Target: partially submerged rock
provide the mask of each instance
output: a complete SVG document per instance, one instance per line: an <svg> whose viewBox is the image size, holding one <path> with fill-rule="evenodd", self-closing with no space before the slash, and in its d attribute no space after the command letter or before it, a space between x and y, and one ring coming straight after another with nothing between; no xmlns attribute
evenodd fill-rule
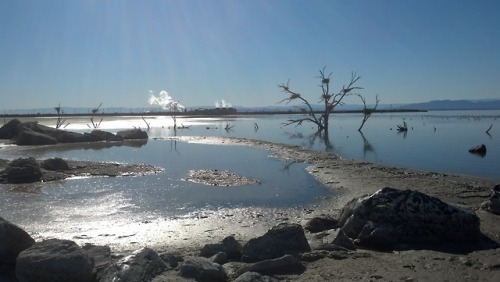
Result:
<svg viewBox="0 0 500 282"><path fill-rule="evenodd" d="M399 190L386 187L371 195L353 199L343 208L339 220L339 225L347 235L361 245L379 249L390 249L397 248L399 244L431 244L445 242L476 241L481 233L479 219L474 212L447 204L438 199L416 191L408 190Z"/></svg>
<svg viewBox="0 0 500 282"><path fill-rule="evenodd" d="M40 181L42 176L42 172L39 164L33 156L28 158L19 158L10 162L4 170L0 174L0 182L13 183L28 183Z"/></svg>
<svg viewBox="0 0 500 282"><path fill-rule="evenodd" d="M479 144L481 145L478 145L469 149L468 151L471 153L479 155L483 157L486 155L487 149L485 145L483 144Z"/></svg>
<svg viewBox="0 0 500 282"><path fill-rule="evenodd" d="M146 132L140 129L130 129L128 130L118 131L116 135L120 137L124 140L146 139L148 139L148 136Z"/></svg>

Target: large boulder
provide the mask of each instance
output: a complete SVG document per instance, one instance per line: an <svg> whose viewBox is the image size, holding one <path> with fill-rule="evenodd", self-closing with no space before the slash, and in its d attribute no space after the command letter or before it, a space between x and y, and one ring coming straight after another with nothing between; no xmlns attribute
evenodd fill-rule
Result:
<svg viewBox="0 0 500 282"><path fill-rule="evenodd" d="M149 281L159 274L167 270L167 265L165 264L154 250L147 248L143 248L136 251L133 254L126 257L113 264L106 269L101 277L100 282L109 282L120 281L122 282Z"/></svg>
<svg viewBox="0 0 500 282"><path fill-rule="evenodd" d="M70 132L65 132L63 133L58 135L57 140L60 143L76 143L93 142L97 142L104 141L104 138L103 138L99 136L86 133L80 134L82 133Z"/></svg>
<svg viewBox="0 0 500 282"><path fill-rule="evenodd" d="M98 136L104 140L108 142L111 142L122 141L124 137L116 135L110 132L105 131L96 129L91 132L92 135Z"/></svg>
<svg viewBox="0 0 500 282"><path fill-rule="evenodd" d="M399 190L386 187L371 195L359 197L352 200L344 207L340 215L339 224L344 232L357 243L364 246L380 249L392 249L397 248L403 244L433 244L443 242L475 241L480 237L480 221L474 212L445 203L438 199L416 191L408 190Z"/></svg>
<svg viewBox="0 0 500 282"><path fill-rule="evenodd" d="M227 255L227 259L232 260L240 260L242 253L241 254L242 247L240 243L232 236L228 236L222 240L222 242L214 244L206 244L200 252L200 256L205 257L211 257L221 252L225 253Z"/></svg>
<svg viewBox="0 0 500 282"><path fill-rule="evenodd" d="M148 139L148 134L144 131L140 129L128 129L130 130L125 130L117 132L116 136L120 136L125 140L146 139Z"/></svg>
<svg viewBox="0 0 500 282"><path fill-rule="evenodd" d="M198 281L209 281L213 282L220 281L226 281L227 277L226 273L224 269L221 265L212 262L208 259L203 257L188 257L180 264L179 269L179 273L182 277L187 278L192 278Z"/></svg>
<svg viewBox="0 0 500 282"><path fill-rule="evenodd" d="M33 238L29 234L19 227L0 217L0 265L14 265L17 257L19 253L27 249L32 246L35 242Z"/></svg>
<svg viewBox="0 0 500 282"><path fill-rule="evenodd" d="M16 144L21 146L24 145L50 145L57 144L57 140L53 137L47 134L38 132L31 129L22 127L17 136L16 140Z"/></svg>
<svg viewBox="0 0 500 282"><path fill-rule="evenodd" d="M10 139L15 137L16 135L16 129L21 123L22 122L17 119L12 119L7 123L3 125L0 129L0 139Z"/></svg>
<svg viewBox="0 0 500 282"><path fill-rule="evenodd" d="M337 219L332 218L328 216L319 216L311 219L305 224L304 229L312 233L317 233L323 231L332 229L337 227L338 221Z"/></svg>
<svg viewBox="0 0 500 282"><path fill-rule="evenodd" d="M54 171L60 171L69 170L70 168L68 164L64 159L55 157L57 158L52 158L44 160L41 165L42 168L47 170Z"/></svg>
<svg viewBox="0 0 500 282"><path fill-rule="evenodd" d="M21 252L17 258L16 267L16 274L17 278L20 282L29 281L45 282L62 281L66 281L85 282L92 281L93 261L75 242L67 240L51 239L36 243L31 247Z"/></svg>
<svg viewBox="0 0 500 282"><path fill-rule="evenodd" d="M255 272L266 275L292 274L299 274L305 271L306 267L295 257L291 255L286 255L279 258L261 261L251 264L245 266L236 271L236 275L239 276L246 272Z"/></svg>
<svg viewBox="0 0 500 282"><path fill-rule="evenodd" d="M42 174L39 163L32 157L27 158L19 158L10 162L9 164L1 174L0 177L4 182L11 183L28 183L40 181Z"/></svg>
<svg viewBox="0 0 500 282"><path fill-rule="evenodd" d="M112 262L111 255L111 250L109 246L101 246L90 244L85 244L82 248L87 254L87 255L93 259L94 263L93 276L93 280L100 281L103 274L106 268L110 266Z"/></svg>
<svg viewBox="0 0 500 282"><path fill-rule="evenodd" d="M260 237L251 239L242 247L242 260L246 262L253 262L276 258L289 254L296 254L304 252L309 252L311 249L305 236L303 227L298 224L283 223L274 227Z"/></svg>

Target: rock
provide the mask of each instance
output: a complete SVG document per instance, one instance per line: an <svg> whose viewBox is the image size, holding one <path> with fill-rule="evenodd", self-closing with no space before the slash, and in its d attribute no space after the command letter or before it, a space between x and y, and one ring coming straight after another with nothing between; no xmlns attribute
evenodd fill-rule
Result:
<svg viewBox="0 0 500 282"><path fill-rule="evenodd" d="M478 145L469 149L468 151L471 153L476 154L481 156L485 156L487 151L486 146L483 144L479 144L481 145Z"/></svg>
<svg viewBox="0 0 500 282"><path fill-rule="evenodd" d="M16 274L17 278L20 282L27 281L47 282L58 281L81 281L83 282L92 281L93 260L74 242L67 240L51 239L36 243L31 247L21 252L17 258L16 269Z"/></svg>
<svg viewBox="0 0 500 282"><path fill-rule="evenodd" d="M222 265L228 262L227 254L224 252L220 252L210 257L210 260L215 263Z"/></svg>
<svg viewBox="0 0 500 282"><path fill-rule="evenodd" d="M16 135L16 128L22 123L17 119L12 119L7 123L3 125L0 129L0 139L10 139L15 137Z"/></svg>
<svg viewBox="0 0 500 282"><path fill-rule="evenodd" d="M89 244L85 244L82 248L87 254L88 256L92 258L94 262L93 275L93 279L99 282L105 269L112 263L111 256L111 251L110 247L106 246L100 246Z"/></svg>
<svg viewBox="0 0 500 282"><path fill-rule="evenodd" d="M232 281L235 282L277 282L281 280L279 280L268 276L264 276L256 272L245 272L236 279Z"/></svg>
<svg viewBox="0 0 500 282"><path fill-rule="evenodd" d="M37 132L27 128L23 128L19 133L16 139L16 144L20 146L29 145L50 145L57 144L57 140L54 138L44 133Z"/></svg>
<svg viewBox="0 0 500 282"><path fill-rule="evenodd" d="M33 238L29 234L19 227L0 217L0 265L14 265L17 257L19 253L31 247L35 242Z"/></svg>
<svg viewBox="0 0 500 282"><path fill-rule="evenodd" d="M480 235L480 224L479 219L474 212L462 209L445 203L438 199L416 191L408 190L399 190L386 187L371 195L359 197L352 200L343 208L339 220L339 224L344 232L358 244L378 249L392 249L397 248L399 244L432 244L444 242L453 242L476 241Z"/></svg>
<svg viewBox="0 0 500 282"><path fill-rule="evenodd" d="M306 268L298 259L291 255L286 255L279 258L268 260L261 261L256 263L245 266L238 270L236 273L237 276L241 275L246 272L256 272L262 274L268 275L291 274L299 274L305 271Z"/></svg>
<svg viewBox="0 0 500 282"><path fill-rule="evenodd" d="M10 183L28 183L40 181L42 174L39 163L32 157L28 158L19 158L10 162L9 164L3 172L1 178L3 178L5 182Z"/></svg>
<svg viewBox="0 0 500 282"><path fill-rule="evenodd" d="M92 135L98 136L104 140L108 142L122 141L124 137L116 135L112 133L101 130L96 129L91 132Z"/></svg>
<svg viewBox="0 0 500 282"><path fill-rule="evenodd" d="M149 281L161 273L168 269L167 265L163 262L156 252L148 248L142 248L142 249L135 251L132 255L125 257L107 268L102 275L100 282L114 282L119 281L124 282L128 281L132 282L139 281Z"/></svg>
<svg viewBox="0 0 500 282"><path fill-rule="evenodd" d="M140 129L128 129L130 130L125 130L117 132L116 136L121 136L124 140L137 139L148 139L148 136L146 132Z"/></svg>
<svg viewBox="0 0 500 282"><path fill-rule="evenodd" d="M60 143L74 143L95 142L100 142L105 140L103 138L99 136L86 133L82 134L73 132L64 132L58 136L57 141Z"/></svg>
<svg viewBox="0 0 500 282"><path fill-rule="evenodd" d="M187 278L193 278L199 281L226 281L226 273L222 266L216 263L212 263L209 259L201 257L187 257L184 262L180 264L179 268L179 272L182 277Z"/></svg>
<svg viewBox="0 0 500 282"><path fill-rule="evenodd" d="M327 230L332 229L337 227L338 222L339 221L335 219L328 216L322 216L320 217L315 217L308 221L305 226L304 229L305 229L312 233L316 233Z"/></svg>
<svg viewBox="0 0 500 282"><path fill-rule="evenodd" d="M492 190L492 193L488 201L483 202L481 206L481 208L486 210L494 214L500 215L500 184L496 184Z"/></svg>
<svg viewBox="0 0 500 282"><path fill-rule="evenodd" d="M339 229L332 230L329 235L323 237L323 243L326 244L331 244L339 246L349 250L356 250L356 248L354 244L350 238L345 234L343 230L339 228Z"/></svg>
<svg viewBox="0 0 500 282"><path fill-rule="evenodd" d="M174 268L178 266L179 262L183 262L184 260L182 256L178 254L175 254L165 253L160 255L160 258L171 267Z"/></svg>
<svg viewBox="0 0 500 282"><path fill-rule="evenodd" d="M253 262L281 257L286 254L294 254L311 251L311 249L305 236L302 226L298 224L282 223L272 228L261 237L251 239L242 247L242 260L246 262Z"/></svg>
<svg viewBox="0 0 500 282"><path fill-rule="evenodd" d="M200 252L200 256L205 257L211 257L219 252L223 252L227 254L227 259L232 260L240 260L242 255L242 247L240 243L232 236L227 236L229 237L224 238L221 243L213 244L206 244Z"/></svg>
<svg viewBox="0 0 500 282"><path fill-rule="evenodd" d="M60 171L69 170L70 168L68 164L64 159L60 158L49 158L51 159L47 159L42 162L41 167L44 169L54 171Z"/></svg>

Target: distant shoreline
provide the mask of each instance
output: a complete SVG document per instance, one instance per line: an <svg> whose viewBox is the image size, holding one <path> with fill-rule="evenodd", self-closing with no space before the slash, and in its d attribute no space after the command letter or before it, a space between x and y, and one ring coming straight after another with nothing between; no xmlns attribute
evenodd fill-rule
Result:
<svg viewBox="0 0 500 282"><path fill-rule="evenodd" d="M139 112L141 113L133 112L127 113L123 112L107 113L75 113L67 114L67 113L59 115L55 113L53 114L46 113L26 114L0 114L0 118L9 118L42 117L70 117L81 116L85 117L92 116L100 117L113 116L137 116L141 117L156 116L194 116L199 117L208 116L212 117L217 116L263 115L301 114L308 114L308 112L300 111L293 111L289 110L285 111L256 111L234 112L230 112L226 113L218 111L211 112L210 110L206 110L202 111L174 112L166 112L162 111L158 112ZM387 110L377 110L373 113L386 113L427 112L427 110L411 109L389 109ZM363 110L345 110L341 111L335 111L331 113L338 114L363 113ZM322 111L316 111L313 113L322 113Z"/></svg>

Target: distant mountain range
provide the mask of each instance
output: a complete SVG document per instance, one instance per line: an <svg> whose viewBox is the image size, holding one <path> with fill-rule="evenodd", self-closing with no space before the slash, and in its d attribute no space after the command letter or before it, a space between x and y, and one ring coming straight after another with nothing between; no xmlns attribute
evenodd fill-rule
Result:
<svg viewBox="0 0 500 282"><path fill-rule="evenodd" d="M407 104L379 104L377 110L425 110L429 111L444 110L500 110L500 99L486 99L484 100L436 100L427 102ZM280 105L255 107L233 106L239 112L260 112L283 111L299 111L306 108L301 104L299 105L290 105L284 106ZM100 113L116 113L125 115L131 113L137 114L155 111L160 111L159 108L151 107L137 108L115 107L105 107L100 109ZM38 108L34 109L25 109L3 110L0 115L22 115L26 114L33 115L38 115L55 114L55 108ZM63 107L63 112L69 114L76 114L78 113L87 114L92 112L92 108L78 107ZM338 106L335 110L336 112L362 110L364 105L358 104L349 104ZM205 109L213 109L213 106L200 106L196 107L189 107L188 110ZM312 105L314 111L322 111L323 105ZM372 105L367 106L372 107Z"/></svg>

